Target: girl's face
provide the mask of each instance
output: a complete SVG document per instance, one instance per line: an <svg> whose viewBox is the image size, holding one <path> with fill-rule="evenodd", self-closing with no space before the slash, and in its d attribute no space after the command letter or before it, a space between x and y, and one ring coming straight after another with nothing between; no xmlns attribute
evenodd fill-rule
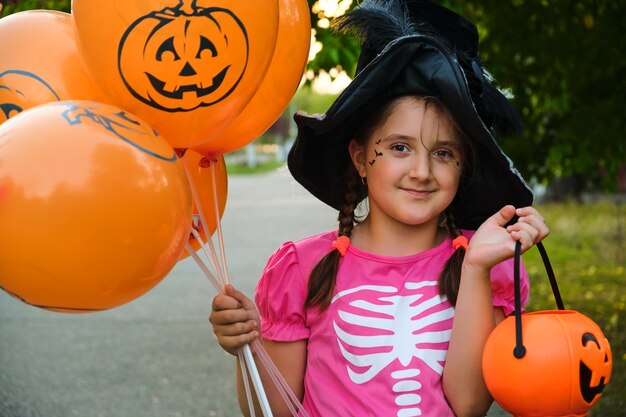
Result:
<svg viewBox="0 0 626 417"><path fill-rule="evenodd" d="M434 103L428 103L423 99L404 97L396 101L388 118L375 129L365 146L359 145L354 139L350 144L350 154L360 176L366 178L369 198L370 216L378 218L384 218L407 225L421 225L434 222L438 223L440 214L451 204L457 192L461 176L463 163L462 143L450 119L440 111Z"/></svg>

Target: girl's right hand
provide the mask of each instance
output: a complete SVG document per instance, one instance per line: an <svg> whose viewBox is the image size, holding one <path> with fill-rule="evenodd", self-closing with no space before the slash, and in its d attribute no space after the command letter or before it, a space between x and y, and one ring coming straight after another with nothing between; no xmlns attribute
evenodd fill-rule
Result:
<svg viewBox="0 0 626 417"><path fill-rule="evenodd" d="M232 355L237 355L238 350L245 345L250 343L259 336L259 315L253 302L242 293L236 290L230 285L226 285L224 293L218 295L213 299L212 306L212 311L209 317L211 323L215 334L221 347Z"/></svg>

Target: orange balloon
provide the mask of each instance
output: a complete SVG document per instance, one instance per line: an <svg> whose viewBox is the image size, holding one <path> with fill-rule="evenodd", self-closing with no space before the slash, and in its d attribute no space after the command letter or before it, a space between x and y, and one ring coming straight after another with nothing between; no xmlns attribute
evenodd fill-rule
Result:
<svg viewBox="0 0 626 417"><path fill-rule="evenodd" d="M274 123L286 108L296 91L305 69L308 58L311 34L310 13L307 0L279 0L279 19L278 36L272 60L265 76L258 90L242 112L217 136L194 148L201 153L216 151L220 153L225 153L242 147L256 139Z"/></svg>
<svg viewBox="0 0 626 417"><path fill-rule="evenodd" d="M218 221L222 218L226 204L228 187L226 166L223 156L216 157L216 161L210 161L206 161L203 156L193 151L189 150L185 154L183 164L187 164L189 174L188 179L194 186L205 218L206 224L209 234L213 234L217 228ZM207 237L198 206L194 197L193 206L193 223L192 227L200 234L203 242L207 242ZM190 234L188 242L196 252L200 249L200 243ZM189 253L184 249L178 260L188 257ZM216 215L215 203L217 201L219 215ZM213 167L207 166L207 162L215 165ZM212 179L215 174L215 181ZM216 187L212 186L215 182Z"/></svg>
<svg viewBox="0 0 626 417"><path fill-rule="evenodd" d="M66 99L87 99L103 102L109 101L105 94L89 77L76 47L70 14L61 12L44 10L35 10L17 13L0 19L0 95L0 124L22 111L37 105Z"/></svg>
<svg viewBox="0 0 626 417"><path fill-rule="evenodd" d="M495 328L487 340L483 354L483 374L489 391L502 408L516 416L525 417L540 417L583 416L600 398L605 385L609 382L612 368L612 357L610 345L599 327L589 318L575 311L567 310L555 310L522 314L522 327L523 343L526 349L525 355L518 359L512 354L516 345L515 330L515 317L508 317Z"/></svg>
<svg viewBox="0 0 626 417"><path fill-rule="evenodd" d="M0 126L0 259L0 287L25 303L58 312L79 313L110 309L135 299L159 283L175 264L185 244L191 225L191 195L185 174L169 144L142 120L113 106L87 101L62 101L37 106L12 118Z"/></svg>
<svg viewBox="0 0 626 417"><path fill-rule="evenodd" d="M269 65L276 41L278 26L278 11L277 0L242 1L238 0L149 0L140 2L123 0L73 0L72 14L80 51L93 77L99 81L119 106L143 118L162 133L174 148L187 148L198 145L219 132L241 112L259 86Z"/></svg>

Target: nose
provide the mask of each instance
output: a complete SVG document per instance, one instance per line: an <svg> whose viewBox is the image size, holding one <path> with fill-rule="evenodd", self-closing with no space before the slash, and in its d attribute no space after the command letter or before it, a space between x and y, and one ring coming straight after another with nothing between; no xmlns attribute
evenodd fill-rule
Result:
<svg viewBox="0 0 626 417"><path fill-rule="evenodd" d="M416 152L413 156L411 163L411 167L409 171L409 176L412 178L422 182L430 180L432 176L431 165L431 161L430 154L427 150L422 152Z"/></svg>

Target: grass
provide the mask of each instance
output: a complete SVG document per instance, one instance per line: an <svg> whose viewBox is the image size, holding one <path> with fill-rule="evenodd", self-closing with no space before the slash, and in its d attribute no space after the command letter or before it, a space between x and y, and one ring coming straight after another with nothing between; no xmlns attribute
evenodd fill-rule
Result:
<svg viewBox="0 0 626 417"><path fill-rule="evenodd" d="M626 402L626 310L626 207L612 203L583 204L566 203L538 205L551 230L551 235L543 242L552 263L566 309L576 310L592 319L600 326L610 343L613 356L613 368L611 378L600 400L590 411L589 416L604 417L625 415ZM555 302L538 250L530 250L523 258L531 279L531 298L528 311L555 309Z"/></svg>

